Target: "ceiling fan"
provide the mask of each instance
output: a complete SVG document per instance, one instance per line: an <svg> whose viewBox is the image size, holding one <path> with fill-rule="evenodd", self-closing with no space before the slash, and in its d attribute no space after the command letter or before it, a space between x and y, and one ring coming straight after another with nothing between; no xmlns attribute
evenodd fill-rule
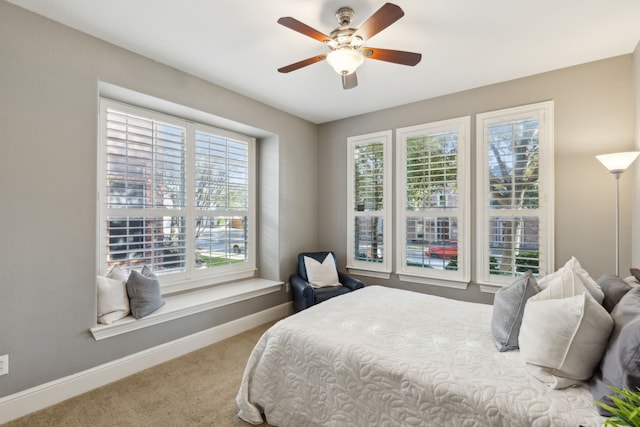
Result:
<svg viewBox="0 0 640 427"><path fill-rule="evenodd" d="M400 7L391 3L386 3L357 28L351 26L351 20L355 12L349 7L342 7L336 13L336 18L340 26L333 30L328 36L301 22L291 17L282 17L277 22L284 26L323 43L329 47L330 51L303 60L278 69L282 73L287 73L324 60L342 77L342 84L344 89L350 89L357 86L356 70L367 58L410 66L414 66L420 62L422 54L402 51L365 47L364 43L402 17L404 13Z"/></svg>

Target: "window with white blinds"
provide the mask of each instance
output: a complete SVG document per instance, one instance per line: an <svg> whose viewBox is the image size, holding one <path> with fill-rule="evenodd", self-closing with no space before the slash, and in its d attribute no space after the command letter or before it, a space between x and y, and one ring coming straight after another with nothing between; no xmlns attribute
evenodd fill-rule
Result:
<svg viewBox="0 0 640 427"><path fill-rule="evenodd" d="M469 173L466 158L469 146L470 117L454 119L398 129L396 134L397 146L397 214L396 245L399 249L397 256L397 267L401 280L416 281L416 278L425 278L427 283L456 287L465 287L469 279L469 237L467 232L469 195L468 186Z"/></svg>
<svg viewBox="0 0 640 427"><path fill-rule="evenodd" d="M126 271L149 265L158 276L162 285L185 289L252 275L255 268L253 249L255 245L253 191L254 142L252 138L101 98L101 110L99 204L99 271L103 273L116 264Z"/></svg>
<svg viewBox="0 0 640 427"><path fill-rule="evenodd" d="M348 208L348 261L347 266L350 270L364 275L371 274L390 274L392 260L390 188L391 178L391 130L348 138L348 173L349 185Z"/></svg>
<svg viewBox="0 0 640 427"><path fill-rule="evenodd" d="M479 151L477 169L482 179L478 179L478 253L482 255L478 263L479 279L481 283L498 285L510 283L513 277L528 271L539 277L553 270L553 101L477 115L477 134Z"/></svg>
<svg viewBox="0 0 640 427"><path fill-rule="evenodd" d="M232 140L211 133L195 131L195 201L196 217L195 223L196 255L196 264L198 268L209 268L247 262L247 242L251 234L256 234L248 225L249 205L249 146L247 142Z"/></svg>
<svg viewBox="0 0 640 427"><path fill-rule="evenodd" d="M114 110L106 109L106 206L109 212L106 219L107 245L107 265L120 265L126 269L140 267L145 264L152 265L157 272L174 271L183 271L185 267L185 217L182 212L185 208L185 128L177 125Z"/></svg>

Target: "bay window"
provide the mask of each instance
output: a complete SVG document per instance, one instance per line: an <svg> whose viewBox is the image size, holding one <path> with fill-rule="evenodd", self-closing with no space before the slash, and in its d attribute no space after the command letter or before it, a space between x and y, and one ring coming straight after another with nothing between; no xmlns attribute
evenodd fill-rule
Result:
<svg viewBox="0 0 640 427"><path fill-rule="evenodd" d="M98 271L103 274L116 264L126 271L149 265L157 275L164 290L182 290L252 276L255 270L255 217L254 188L255 140L250 137L187 120L101 98L100 103L99 173Z"/></svg>

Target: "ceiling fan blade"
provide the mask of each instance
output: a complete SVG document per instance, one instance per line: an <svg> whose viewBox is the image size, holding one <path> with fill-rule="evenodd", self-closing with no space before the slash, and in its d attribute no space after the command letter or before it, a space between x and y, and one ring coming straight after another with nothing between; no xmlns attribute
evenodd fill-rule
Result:
<svg viewBox="0 0 640 427"><path fill-rule="evenodd" d="M342 78L343 89L348 90L346 89L351 89L357 86L358 83L357 78L356 72L355 71L350 74L344 75L343 73Z"/></svg>
<svg viewBox="0 0 640 427"><path fill-rule="evenodd" d="M395 22L405 14L400 7L391 3L386 3L364 22L354 34L354 37L358 36L364 40L367 40L380 32Z"/></svg>
<svg viewBox="0 0 640 427"><path fill-rule="evenodd" d="M324 60L327 54L321 54L316 56L300 61L278 69L279 73L288 73L299 69L304 67Z"/></svg>
<svg viewBox="0 0 640 427"><path fill-rule="evenodd" d="M281 17L277 22L284 26L316 40L324 43L330 41L330 37L301 22L294 18L290 17Z"/></svg>
<svg viewBox="0 0 640 427"><path fill-rule="evenodd" d="M417 53L403 51L363 47L362 50L363 55L368 58L410 66L414 66L420 62L421 58L421 54Z"/></svg>

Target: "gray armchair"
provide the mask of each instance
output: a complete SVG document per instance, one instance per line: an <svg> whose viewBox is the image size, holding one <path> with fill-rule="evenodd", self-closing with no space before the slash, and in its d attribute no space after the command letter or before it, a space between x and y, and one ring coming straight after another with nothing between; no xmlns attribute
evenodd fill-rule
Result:
<svg viewBox="0 0 640 427"><path fill-rule="evenodd" d="M298 272L290 277L290 282L294 306L294 310L297 312L336 296L344 294L364 287L363 282L344 273L338 272L339 285L326 287L315 288L310 284L304 260L304 257L310 257L321 263L324 261L328 253L332 255L337 272L338 266L336 256L332 251L325 251L321 252L306 252L298 254Z"/></svg>

